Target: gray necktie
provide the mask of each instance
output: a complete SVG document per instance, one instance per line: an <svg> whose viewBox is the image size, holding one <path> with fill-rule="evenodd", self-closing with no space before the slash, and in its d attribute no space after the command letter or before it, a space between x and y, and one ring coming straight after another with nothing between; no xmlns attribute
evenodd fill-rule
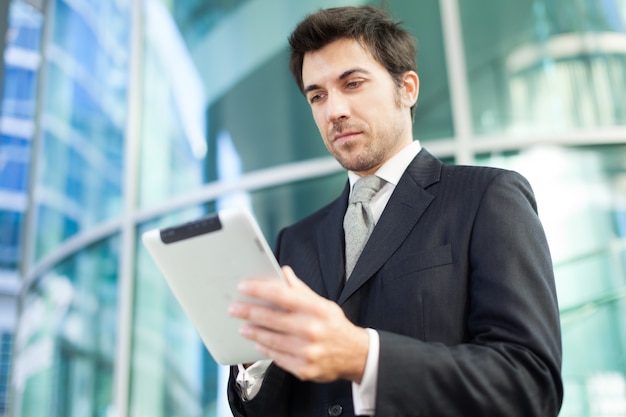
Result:
<svg viewBox="0 0 626 417"><path fill-rule="evenodd" d="M344 219L345 245L346 269L346 279L349 278L362 250L374 227L374 219L369 203L373 196L378 192L385 182L383 179L372 175L361 178L355 183Z"/></svg>

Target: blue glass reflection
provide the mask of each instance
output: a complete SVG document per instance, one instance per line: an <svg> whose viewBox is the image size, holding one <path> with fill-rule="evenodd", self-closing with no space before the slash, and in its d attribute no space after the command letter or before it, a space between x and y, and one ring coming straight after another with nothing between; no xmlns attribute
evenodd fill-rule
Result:
<svg viewBox="0 0 626 417"><path fill-rule="evenodd" d="M16 359L14 363L15 414L22 417L55 416L109 416L112 410L114 357L117 338L118 290L117 285L117 261L119 254L119 238L113 237L86 248L59 264L40 278L24 295L22 312L15 342Z"/></svg>
<svg viewBox="0 0 626 417"><path fill-rule="evenodd" d="M4 77L2 90L3 95L0 99L0 198L0 228L3 232L0 236L0 271L17 271L20 256L21 232L26 205L29 176L32 134L34 130L35 103L40 56L39 50L43 20L41 13L22 1L15 1L10 4L6 48L4 52Z"/></svg>
<svg viewBox="0 0 626 417"><path fill-rule="evenodd" d="M123 152L127 110L130 21L130 2L96 2L92 1L70 2L56 0L48 8L52 35L48 40L42 100L39 149L35 195L37 219L35 224L39 229L35 246L35 258L39 259L70 237L120 214L123 188Z"/></svg>

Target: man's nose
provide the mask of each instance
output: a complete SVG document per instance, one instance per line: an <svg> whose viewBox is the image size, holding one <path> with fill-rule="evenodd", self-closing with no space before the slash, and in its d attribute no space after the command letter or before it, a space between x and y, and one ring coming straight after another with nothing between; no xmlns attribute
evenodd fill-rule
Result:
<svg viewBox="0 0 626 417"><path fill-rule="evenodd" d="M350 113L349 110L348 100L342 94L336 93L329 93L327 97L326 115L328 122L333 122L342 119L348 118Z"/></svg>

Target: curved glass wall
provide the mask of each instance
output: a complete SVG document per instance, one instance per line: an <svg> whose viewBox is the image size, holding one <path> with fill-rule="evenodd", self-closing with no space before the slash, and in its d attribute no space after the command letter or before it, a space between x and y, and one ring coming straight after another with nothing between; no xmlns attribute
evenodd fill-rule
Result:
<svg viewBox="0 0 626 417"><path fill-rule="evenodd" d="M117 336L117 261L119 254L119 238L114 237L83 249L75 255L61 262L38 279L29 289L22 301L23 305L15 345L17 357L12 381L15 392L14 415L26 417L52 416L56 417L85 416L107 416L112 403L114 355Z"/></svg>
<svg viewBox="0 0 626 417"><path fill-rule="evenodd" d="M417 39L417 63L420 82L420 88L413 129L415 138L421 141L428 141L446 139L453 137L454 133L449 82L448 77L444 76L448 70L445 58L445 52L442 23L440 1L429 0L416 2L406 1L388 1L388 8L391 14L404 23L404 27L410 31ZM371 2L372 5L380 5L380 2Z"/></svg>
<svg viewBox="0 0 626 417"><path fill-rule="evenodd" d="M121 216L124 135L126 127L130 31L130 3L122 1L108 2L52 0L44 3L45 19L40 26L43 30L41 73L37 87L37 105L32 110L34 121L32 129L34 149L26 168L32 174L26 242L27 255L22 262L24 288L14 352L14 366L12 378L13 416L60 416L109 415L113 402L114 357L118 338L118 281L119 239L112 232L97 241L93 238L96 227ZM71 240L83 242L79 251L72 247Z"/></svg>
<svg viewBox="0 0 626 417"><path fill-rule="evenodd" d="M41 58L40 51L41 32L43 17L40 11L22 1L13 1L0 3L0 33L6 42L0 44L0 149L0 417L6 417L9 394L9 382L14 339L13 334L17 317L17 297L20 285L18 272L21 256L20 250L23 242L22 230L24 225L28 190L29 168L36 104L37 80Z"/></svg>
<svg viewBox="0 0 626 417"><path fill-rule="evenodd" d="M104 221L120 215L121 209L124 134L126 125L127 77L129 61L129 5L125 2L69 2L58 0L49 2L47 10L47 29L46 58L40 99L38 152L36 158L36 185L33 192L33 212L31 228L34 232L33 259L39 260L70 237L87 230Z"/></svg>
<svg viewBox="0 0 626 417"><path fill-rule="evenodd" d="M139 206L149 206L165 200L169 197L186 193L199 187L203 182L204 175L203 160L207 152L206 131L204 89L198 73L165 5L159 1L146 1L145 6L145 33L143 41L142 101L143 105L142 112L140 177Z"/></svg>
<svg viewBox="0 0 626 417"><path fill-rule="evenodd" d="M36 106L37 80L40 58L40 46L42 22L42 14L37 10L22 1L13 1L9 8L7 40L4 56L4 77L2 91L0 114L0 228L3 232L0 236L0 271L16 271L19 266L19 250L21 243L21 230L27 203L29 164Z"/></svg>
<svg viewBox="0 0 626 417"><path fill-rule="evenodd" d="M193 219L227 206L249 206L271 244L280 229L333 200L345 184L346 175L325 150L309 109L287 70L287 35L304 14L328 6L327 1L249 0L210 2L199 0L54 0L46 11L45 51L38 105L35 170L27 245L32 255L26 268L13 383L16 398L13 416L230 416L225 399L225 369L213 362L139 241L142 231ZM418 69L422 83L413 134L443 160L501 166L521 171L532 183L553 254L563 324L565 399L561 417L602 417L626 415L625 243L626 221L626 122L623 99L626 66L623 42L626 3L617 0L533 1L392 0L384 3L419 39ZM138 83L128 86L132 27L137 31ZM335 1L336 5L381 4L375 1ZM138 19L131 19L132 6L140 12Z"/></svg>

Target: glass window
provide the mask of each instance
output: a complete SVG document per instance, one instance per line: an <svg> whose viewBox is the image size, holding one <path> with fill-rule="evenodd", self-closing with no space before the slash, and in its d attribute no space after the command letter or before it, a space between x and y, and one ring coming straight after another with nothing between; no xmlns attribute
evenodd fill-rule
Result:
<svg viewBox="0 0 626 417"><path fill-rule="evenodd" d="M248 0L222 0L218 1L206 0L188 0L186 1L173 1L171 7L171 13L187 44L192 44L200 40L205 34L211 30L230 13Z"/></svg>
<svg viewBox="0 0 626 417"><path fill-rule="evenodd" d="M34 127L35 102L36 96L41 30L43 21L41 13L29 5L21 1L13 1L9 4L8 29L6 36L6 44L2 43L0 50L3 54L2 63L4 67L2 83L0 102L0 228L0 273L4 271L17 271L19 265L23 225L27 198L31 152L31 144Z"/></svg>
<svg viewBox="0 0 626 417"><path fill-rule="evenodd" d="M0 416L4 416L7 411L9 392L9 384L10 368L12 353L13 336L12 333L6 332L0 332Z"/></svg>
<svg viewBox="0 0 626 417"><path fill-rule="evenodd" d="M404 26L417 38L418 52L417 56L418 74L420 78L420 89L414 124L414 138L421 140L449 139L454 135L452 117L450 93L449 89L442 32L442 26L438 1L429 0L425 1L415 1L406 0L389 2L389 8L393 17L403 22ZM374 6L380 2L372 2Z"/></svg>
<svg viewBox="0 0 626 417"><path fill-rule="evenodd" d="M203 183L204 171L202 165L202 160L206 154L206 127L203 88L196 70L183 43L181 36L174 26L172 19L164 5L156 1L146 1L145 26L142 61L142 112L140 170L140 192L137 200L141 207L164 201L171 196L181 194L197 188Z"/></svg>
<svg viewBox="0 0 626 417"><path fill-rule="evenodd" d="M481 2L459 1L471 100L474 129L477 134L544 132L560 132L577 128L622 125L626 123L626 109L623 98L626 94L624 71L626 67L626 52L622 46L626 44L625 19L622 2L614 0L601 1L587 0L568 1L564 0L547 0L530 2L489 0Z"/></svg>
<svg viewBox="0 0 626 417"><path fill-rule="evenodd" d="M23 214L6 210L2 210L0 213L0 224L2 232L0 235L0 270L17 270L19 266L18 262L20 258L19 254L21 239L21 227L23 219Z"/></svg>
<svg viewBox="0 0 626 417"><path fill-rule="evenodd" d="M42 102L36 175L35 200L36 204L34 226L39 231L35 245L35 259L39 259L68 238L120 214L122 192L124 135L126 129L127 89L130 7L129 2L89 2L75 3L58 0L49 5L47 17L52 30L52 37L48 39L41 98Z"/></svg>
<svg viewBox="0 0 626 417"><path fill-rule="evenodd" d="M2 113L4 117L14 117L26 119L32 119L34 116L37 81L37 72L30 68L18 67L9 62L5 69L4 75L5 79L4 87L2 91L4 95L2 102ZM23 50L20 50L15 47L14 51L21 51L16 54L29 54Z"/></svg>
<svg viewBox="0 0 626 417"><path fill-rule="evenodd" d="M15 342L16 358L13 381L16 392L16 415L23 417L47 415L55 417L106 416L112 401L114 357L117 338L118 288L117 282L119 238L113 237L84 249L59 264L42 276L25 294Z"/></svg>

